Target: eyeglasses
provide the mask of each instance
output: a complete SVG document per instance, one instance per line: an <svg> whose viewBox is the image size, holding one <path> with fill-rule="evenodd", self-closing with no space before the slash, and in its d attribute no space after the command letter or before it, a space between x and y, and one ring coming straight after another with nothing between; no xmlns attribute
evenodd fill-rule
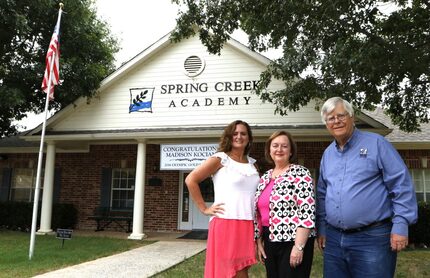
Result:
<svg viewBox="0 0 430 278"><path fill-rule="evenodd" d="M331 116L327 118L326 117L326 122L330 124L334 124L336 120L336 119L340 122L341 122L345 121L347 116L349 116L349 114L345 112L345 113L334 115L336 116Z"/></svg>

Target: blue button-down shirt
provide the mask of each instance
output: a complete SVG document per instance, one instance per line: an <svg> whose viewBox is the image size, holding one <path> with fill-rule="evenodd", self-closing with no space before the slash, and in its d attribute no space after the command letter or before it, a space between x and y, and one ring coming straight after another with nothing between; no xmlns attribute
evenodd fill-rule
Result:
<svg viewBox="0 0 430 278"><path fill-rule="evenodd" d="M335 141L326 149L321 160L319 181L317 187L317 231L319 235L325 236L326 224L342 229L351 229L361 227L388 218L392 218L393 226L391 233L408 236L408 225L415 223L417 219L417 202L414 187L408 169L395 148L383 137L377 134L355 130L342 151Z"/></svg>

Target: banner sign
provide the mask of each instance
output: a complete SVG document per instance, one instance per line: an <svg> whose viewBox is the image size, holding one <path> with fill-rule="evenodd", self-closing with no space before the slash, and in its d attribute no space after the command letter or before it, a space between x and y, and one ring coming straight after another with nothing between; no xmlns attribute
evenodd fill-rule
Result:
<svg viewBox="0 0 430 278"><path fill-rule="evenodd" d="M160 170L192 170L216 152L219 144L164 144L160 146Z"/></svg>

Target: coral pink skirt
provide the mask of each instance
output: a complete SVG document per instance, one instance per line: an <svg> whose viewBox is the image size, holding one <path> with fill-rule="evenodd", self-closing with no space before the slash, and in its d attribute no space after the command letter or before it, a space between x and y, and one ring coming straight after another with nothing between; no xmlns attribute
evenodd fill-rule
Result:
<svg viewBox="0 0 430 278"><path fill-rule="evenodd" d="M204 278L225 278L235 276L237 272L247 267L257 263L255 249L253 220L239 220L218 218L216 217L211 220L209 224Z"/></svg>

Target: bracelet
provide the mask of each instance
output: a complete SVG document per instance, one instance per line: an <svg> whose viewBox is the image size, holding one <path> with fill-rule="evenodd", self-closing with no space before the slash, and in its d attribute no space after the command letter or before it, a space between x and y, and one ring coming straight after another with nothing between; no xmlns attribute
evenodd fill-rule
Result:
<svg viewBox="0 0 430 278"><path fill-rule="evenodd" d="M303 252L304 250L304 245L302 244L298 244L300 245L294 245L294 246L298 251Z"/></svg>

